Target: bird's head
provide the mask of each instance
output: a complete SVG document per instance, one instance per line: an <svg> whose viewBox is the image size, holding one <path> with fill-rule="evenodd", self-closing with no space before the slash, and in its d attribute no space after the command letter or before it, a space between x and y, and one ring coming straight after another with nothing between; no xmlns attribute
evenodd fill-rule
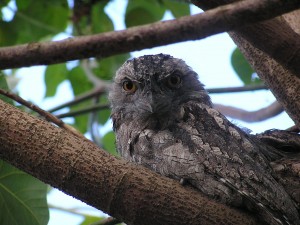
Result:
<svg viewBox="0 0 300 225"><path fill-rule="evenodd" d="M175 113L179 109L181 104L194 99L210 105L210 99L199 80L198 81L198 76L183 60L175 58L169 55L161 54L157 55L147 55L126 61L121 68L117 71L113 85L109 95L112 109L112 113L120 113L127 118L135 119L142 118L146 119L150 117L157 118L164 118L169 117Z"/></svg>

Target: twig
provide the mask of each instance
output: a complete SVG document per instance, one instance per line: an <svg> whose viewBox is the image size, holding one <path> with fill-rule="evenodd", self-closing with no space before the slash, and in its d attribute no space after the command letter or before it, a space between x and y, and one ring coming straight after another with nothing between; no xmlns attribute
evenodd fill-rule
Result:
<svg viewBox="0 0 300 225"><path fill-rule="evenodd" d="M92 223L91 225L113 225L123 222L117 219L112 217L108 217L108 218L101 220L97 222Z"/></svg>
<svg viewBox="0 0 300 225"><path fill-rule="evenodd" d="M239 87L214 88L207 89L208 92L212 94L225 93L240 92L247 91L251 91L267 89L265 85L261 84L259 85L251 85ZM97 88L80 96L79 95L76 99L69 102L65 103L50 110L47 111L52 112L53 112L65 107L67 107L80 103L80 102L99 95L103 93L102 90ZM109 104L96 104L96 105L73 111L66 113L56 115L56 117L61 118L77 116L83 114L104 109L109 108Z"/></svg>
<svg viewBox="0 0 300 225"><path fill-rule="evenodd" d="M49 208L62 211L72 214L79 215L79 216L88 217L93 215L89 214L83 213L78 211L81 209L73 208L66 208L58 206L51 204L48 203Z"/></svg>
<svg viewBox="0 0 300 225"><path fill-rule="evenodd" d="M107 83L107 86L98 87L81 95L78 96L74 99L68 102L64 103L61 105L55 107L47 111L51 112L51 113L66 107L71 107L69 106L75 105L81 102L89 99L100 95L106 92L110 85L111 84Z"/></svg>
<svg viewBox="0 0 300 225"><path fill-rule="evenodd" d="M83 135L74 128L73 127L66 124L63 121L52 114L31 103L29 102L17 95L8 91L1 89L0 90L0 94L5 96L19 103L36 112L47 120L62 128L68 131L78 137L83 137Z"/></svg>
<svg viewBox="0 0 300 225"><path fill-rule="evenodd" d="M106 83L107 86L99 87L96 88L79 96L78 95L75 99L58 106L47 111L53 113L54 112L66 107L71 107L69 106L75 105L81 102L98 96L104 93L109 89L110 83ZM212 94L224 93L231 92L238 92L259 90L268 89L262 84L258 85L252 85L240 87L235 87L217 88L213 88L207 89L208 92ZM81 110L70 112L64 114L60 114L56 115L58 118L62 118L71 116L75 116L81 114L97 110L101 110L109 107L109 105L105 105L99 104L101 105L95 105Z"/></svg>
<svg viewBox="0 0 300 225"><path fill-rule="evenodd" d="M92 106L86 107L82 109L71 111L67 113L64 113L56 115L57 118L62 118L78 116L83 114L100 110L107 109L109 108L109 104L97 104Z"/></svg>
<svg viewBox="0 0 300 225"><path fill-rule="evenodd" d="M275 17L282 14L296 9L300 7L300 1L296 0L271 0L253 0L249 1L239 1L236 3L219 7L197 15L184 17L174 20L159 22L148 25L130 28L122 31L109 32L101 34L68 39L54 42L37 43L33 43L11 47L5 47L0 49L0 69L16 68L26 66L61 63L66 61L93 57L107 57L118 54L147 48L191 40L197 40L215 34L232 30L250 23L254 23ZM299 58L300 50L294 54L294 58ZM298 64L293 66L297 67Z"/></svg>
<svg viewBox="0 0 300 225"><path fill-rule="evenodd" d="M100 147L103 147L102 141L102 137L99 131L100 128L101 130L101 126L98 121L98 114L96 110L90 113L89 120L89 129L91 136L92 141ZM94 105L98 104L100 99L98 98L100 97L95 97L93 100ZM109 105L108 106L109 108Z"/></svg>
<svg viewBox="0 0 300 225"><path fill-rule="evenodd" d="M92 71L91 68L92 67L91 63L89 59L85 59L83 60L82 60L81 64L86 76L94 85L94 86L101 87L103 85L104 81L100 79L96 76L95 75Z"/></svg>
<svg viewBox="0 0 300 225"><path fill-rule="evenodd" d="M78 216L88 217L92 216L92 215L80 212L75 208L66 208L50 204L48 204L49 208L66 212L71 214L80 215ZM120 223L121 223L121 221L112 217L107 217L91 224L92 225L114 225Z"/></svg>
<svg viewBox="0 0 300 225"><path fill-rule="evenodd" d="M237 119L247 122L255 122L262 121L275 116L283 112L283 108L276 100L275 102L268 106L264 108L254 111L248 111L238 108L230 106L226 106L219 104L214 104L214 107L222 113L227 116Z"/></svg>
<svg viewBox="0 0 300 225"><path fill-rule="evenodd" d="M257 85L247 85L239 87L234 87L216 88L211 88L205 89L211 94L227 93L240 92L253 91L269 89L263 84L259 84Z"/></svg>

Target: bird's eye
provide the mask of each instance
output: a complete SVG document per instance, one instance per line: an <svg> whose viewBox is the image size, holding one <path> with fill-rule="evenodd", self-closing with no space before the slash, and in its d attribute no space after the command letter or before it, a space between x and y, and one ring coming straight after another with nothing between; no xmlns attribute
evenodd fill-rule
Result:
<svg viewBox="0 0 300 225"><path fill-rule="evenodd" d="M125 91L130 93L134 93L137 89L137 87L135 83L129 80L125 80L124 82L123 80L122 86Z"/></svg>
<svg viewBox="0 0 300 225"><path fill-rule="evenodd" d="M182 81L180 76L176 74L174 74L172 75L167 78L167 82L168 86L172 88L176 88L180 86L178 85L180 85Z"/></svg>

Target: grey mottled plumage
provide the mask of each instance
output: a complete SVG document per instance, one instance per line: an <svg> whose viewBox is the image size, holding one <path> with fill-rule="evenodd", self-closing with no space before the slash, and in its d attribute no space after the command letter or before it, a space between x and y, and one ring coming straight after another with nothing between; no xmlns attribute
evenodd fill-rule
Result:
<svg viewBox="0 0 300 225"><path fill-rule="evenodd" d="M117 72L113 86L109 96L111 103L113 124L117 140L117 148L124 159L142 165L163 175L178 180L185 180L211 198L219 200L227 204L238 207L245 207L260 214L268 224L300 224L299 216L294 204L284 189L275 179L271 168L266 157L271 157L271 153L266 155L268 146L257 147L257 140L231 123L221 114L213 108L209 97L199 80L197 74L181 60L162 54L157 55L150 55L128 60Z"/></svg>

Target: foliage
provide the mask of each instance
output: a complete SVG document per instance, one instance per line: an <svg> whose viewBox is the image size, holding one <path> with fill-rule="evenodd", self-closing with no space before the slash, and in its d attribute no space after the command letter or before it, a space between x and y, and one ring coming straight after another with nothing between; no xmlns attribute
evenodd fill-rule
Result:
<svg viewBox="0 0 300 225"><path fill-rule="evenodd" d="M94 223L96 223L102 220L104 218L93 216L87 216L83 219L85 220L81 223L79 224L82 225L90 225Z"/></svg>
<svg viewBox="0 0 300 225"><path fill-rule="evenodd" d="M0 46L5 46L18 44L30 42L36 42L44 38L50 37L64 31L66 28L70 11L66 0L65 1L59 0L50 1L16 0L16 4L17 10L12 9L9 5L9 9L14 15L12 21L0 21L0 34L1 32Z"/></svg>
<svg viewBox="0 0 300 225"><path fill-rule="evenodd" d="M3 161L0 161L0 207L1 213L0 220L0 224L21 225L25 224L38 225L45 225L48 223L49 215L46 197L47 189L47 185L38 180L22 171L15 168Z"/></svg>
<svg viewBox="0 0 300 225"><path fill-rule="evenodd" d="M6 76L0 71L0 88L4 90L9 90L6 80ZM10 104L14 104L13 103L12 99L9 98L5 96L1 95L0 94L0 98L1 100L6 102Z"/></svg>
<svg viewBox="0 0 300 225"><path fill-rule="evenodd" d="M103 138L104 148L110 153L114 155L117 155L115 143L115 136L113 132L111 131L107 133Z"/></svg>
<svg viewBox="0 0 300 225"><path fill-rule="evenodd" d="M259 78L254 76L255 71L253 70L247 61L238 48L236 48L233 52L231 58L231 63L235 71L240 79L244 84L244 85L257 84L262 82Z"/></svg>
<svg viewBox="0 0 300 225"><path fill-rule="evenodd" d="M51 40L61 33L69 36L88 35L115 30L111 16L106 13L105 8L111 1L79 0L75 1L59 0L41 0L37 1L31 0L1 0L0 8L5 9L13 15L11 19L5 19L4 11L0 11L0 47L47 40ZM0 161L0 209L1 213L0 224L46 224L48 220L48 210L46 206L46 186L30 176ZM89 59L88 68L80 61L47 66L45 70L44 79L46 87L45 98L55 96L58 86L63 82L68 82L75 97L90 91L98 85L87 75L86 68L90 71L94 79L110 81L116 70L131 55L124 54L104 59ZM161 20L167 11L176 18L190 14L189 5L180 1L164 0L128 0L123 21L127 27L151 23ZM237 49L232 56L232 64L241 80L246 84L257 83L252 78L253 71ZM74 125L80 132L85 133L89 130L89 113L74 117ZM101 142L106 150L116 156L114 132L109 131L102 138ZM109 119L110 109L97 112L98 125L104 125ZM85 108L94 103L91 99L69 107L69 111ZM5 77L0 74L0 84L1 88L7 89ZM87 224L100 219L87 216L82 224ZM103 104L107 103L107 97L102 95L98 101Z"/></svg>
<svg viewBox="0 0 300 225"><path fill-rule="evenodd" d="M67 75L67 79L68 79L72 87L73 94L76 96L81 94L91 89L93 85L91 83L87 78L84 73L82 67L78 66L76 66L69 71ZM81 132L83 133L87 132L88 116L89 115L82 115L76 117L74 126ZM75 110L78 109L83 108L91 104L91 101L87 101L73 106L71 106L71 110Z"/></svg>
<svg viewBox="0 0 300 225"><path fill-rule="evenodd" d="M46 87L46 92L45 97L50 97L54 96L57 90L58 85L65 80L66 80L66 78L68 71L66 67L66 64L58 64L54 65L48 66L45 72L45 76L44 76Z"/></svg>

